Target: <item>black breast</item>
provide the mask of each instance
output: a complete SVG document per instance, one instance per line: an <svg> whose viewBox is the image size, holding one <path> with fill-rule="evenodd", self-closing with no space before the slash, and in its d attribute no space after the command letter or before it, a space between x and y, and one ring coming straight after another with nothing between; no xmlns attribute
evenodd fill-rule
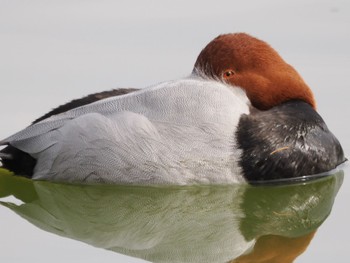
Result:
<svg viewBox="0 0 350 263"><path fill-rule="evenodd" d="M242 149L242 155L239 162L245 177L248 181L253 182L286 178L292 178L320 173L328 171L334 168L346 160L341 145L334 135L330 132L320 115L307 103L300 101L290 101L266 111L258 111L253 109L250 115L245 115L240 119L237 131L238 148Z"/></svg>

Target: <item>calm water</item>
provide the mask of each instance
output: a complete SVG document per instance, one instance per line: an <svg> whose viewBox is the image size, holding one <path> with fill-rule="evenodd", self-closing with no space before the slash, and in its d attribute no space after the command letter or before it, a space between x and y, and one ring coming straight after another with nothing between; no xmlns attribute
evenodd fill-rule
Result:
<svg viewBox="0 0 350 263"><path fill-rule="evenodd" d="M87 249L111 256L111 252L116 253L115 259L122 259L121 254L154 262L258 262L262 259L272 259L267 262L290 262L304 252L317 236L319 231L332 231L329 227L323 226L332 209L335 198L343 183L344 173L342 169L323 178L306 182L281 185L252 187L247 185L168 187L142 187L97 185L93 186L60 184L48 182L35 181L13 176L1 170L0 177L0 190L1 204L0 211L10 218L0 224L5 229L7 220L20 220L28 228L35 226L42 237L39 242L34 238L23 233L16 247L26 243L25 252L28 248L34 250L37 257L59 263L70 251L68 239L80 241L79 245ZM23 262L28 255L5 249L0 256L10 262ZM11 231L18 230L12 227L9 231L3 231L0 239L3 249L8 246L7 241L12 238ZM71 261L95 262L83 254L76 258L69 256ZM47 242L54 242L54 251L43 251ZM50 232L57 236L52 241ZM127 262L138 262L126 258ZM324 240L330 245L329 240Z"/></svg>

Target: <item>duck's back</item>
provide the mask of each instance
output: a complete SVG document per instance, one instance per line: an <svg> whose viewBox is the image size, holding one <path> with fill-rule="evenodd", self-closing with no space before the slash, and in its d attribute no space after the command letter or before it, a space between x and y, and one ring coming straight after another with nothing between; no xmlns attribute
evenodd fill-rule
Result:
<svg viewBox="0 0 350 263"><path fill-rule="evenodd" d="M242 91L217 82L198 79L184 79L164 83L125 95L106 99L53 116L29 127L3 141L33 156L37 161L34 172L33 178L63 181L83 181L92 182L96 181L130 183L175 183L179 184L209 182L230 182L241 180L238 167L234 165L239 153L235 148L234 135L241 115L249 112L248 100Z"/></svg>

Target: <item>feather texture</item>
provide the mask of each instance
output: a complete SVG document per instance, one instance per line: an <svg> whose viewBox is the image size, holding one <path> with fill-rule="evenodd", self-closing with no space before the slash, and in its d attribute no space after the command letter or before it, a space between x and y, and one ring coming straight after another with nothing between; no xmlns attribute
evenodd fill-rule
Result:
<svg viewBox="0 0 350 263"><path fill-rule="evenodd" d="M29 154L38 160L34 172L33 178L70 182L109 182L150 184L227 183L243 180L238 166L234 161L239 159L240 151L235 147L234 133L241 115L249 113L249 102L243 90L214 81L192 78L165 82L146 89L115 97L104 99L43 120L2 141L3 144L9 144Z"/></svg>

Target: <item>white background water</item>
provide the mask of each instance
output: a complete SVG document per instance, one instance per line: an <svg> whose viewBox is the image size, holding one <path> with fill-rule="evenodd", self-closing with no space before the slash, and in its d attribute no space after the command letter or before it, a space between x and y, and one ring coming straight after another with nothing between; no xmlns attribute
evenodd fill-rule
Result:
<svg viewBox="0 0 350 263"><path fill-rule="evenodd" d="M221 33L238 32L247 32L270 43L285 59L297 69L313 90L318 103L318 111L341 142L347 155L350 151L349 125L350 73L350 2L346 0L244 1L216 1L209 4L203 1L70 1L66 0L54 1L34 0L30 1L0 0L0 138L4 138L29 124L33 120L58 105L90 93L120 87L132 87L141 88L161 81L178 78L190 74L196 58L202 48L212 39ZM0 207L0 262L7 262L122 262L142 262L140 260L93 248L85 244L46 233L36 228L6 209ZM336 200L332 213L317 233L306 252L300 256L296 262L347 262L350 239L348 201L350 197L349 169L345 173L345 180Z"/></svg>

